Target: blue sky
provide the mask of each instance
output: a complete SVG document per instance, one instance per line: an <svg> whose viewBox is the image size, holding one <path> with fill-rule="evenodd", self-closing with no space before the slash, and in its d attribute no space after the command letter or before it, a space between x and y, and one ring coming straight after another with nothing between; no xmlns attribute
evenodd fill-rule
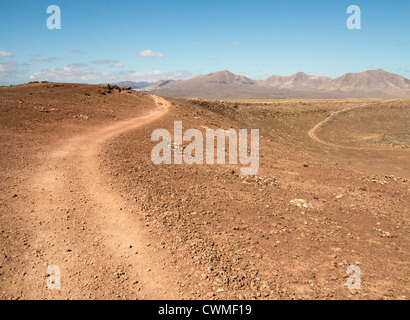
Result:
<svg viewBox="0 0 410 320"><path fill-rule="evenodd" d="M367 0L246 0L180 0L154 1L126 0L118 1L38 0L28 1L17 0L0 2L0 85L21 83L34 80L99 83L127 80L138 81L146 80L151 81L168 78L181 79L226 69L258 80L273 75L290 75L300 71L310 74L337 77L347 73L379 68L410 78L410 0L379 1ZM361 30L349 30L345 24L349 16L346 12L349 5L358 5L361 10ZM61 10L61 30L49 30L46 25L49 15L46 11L49 5L58 5Z"/></svg>

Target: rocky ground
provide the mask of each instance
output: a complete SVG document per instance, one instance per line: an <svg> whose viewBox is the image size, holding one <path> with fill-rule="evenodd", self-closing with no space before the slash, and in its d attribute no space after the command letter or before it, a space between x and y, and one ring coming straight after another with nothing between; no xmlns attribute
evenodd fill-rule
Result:
<svg viewBox="0 0 410 320"><path fill-rule="evenodd" d="M295 117L295 124L306 118L306 126L300 125L298 130L280 131L276 140L261 122L267 115L233 104L217 106L212 103L178 99L165 99L143 95L125 88L68 84L36 83L0 88L1 176L0 189L0 299L409 299L409 176L382 172L380 165L374 170L332 161L331 147L322 156L323 145L309 138L308 130L330 115L326 105L310 114ZM240 165L153 165L150 152L157 142L150 142L154 129L165 128L172 133L174 121L182 121L184 130L196 127L205 134L205 128L260 128L260 167L257 176L241 176ZM61 268L61 290L49 290L46 285L47 269L52 264ZM361 268L361 288L351 290L345 286L349 276L347 270L352 264ZM287 129L291 119L279 112L276 116ZM296 137L300 144L290 144L286 136Z"/></svg>

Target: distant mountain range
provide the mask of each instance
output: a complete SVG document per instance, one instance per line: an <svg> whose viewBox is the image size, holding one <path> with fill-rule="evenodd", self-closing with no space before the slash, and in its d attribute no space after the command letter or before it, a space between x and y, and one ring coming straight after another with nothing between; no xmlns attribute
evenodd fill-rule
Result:
<svg viewBox="0 0 410 320"><path fill-rule="evenodd" d="M134 89L138 89L143 88L149 86L153 84L152 82L144 82L146 81L140 82L127 81L123 81L121 82L115 83L115 85L125 87L130 87Z"/></svg>
<svg viewBox="0 0 410 320"><path fill-rule="evenodd" d="M357 98L410 97L410 80L401 76L380 69L366 71L359 73L349 73L334 79L328 77L308 75L302 72L297 73L291 76L278 76L274 75L263 80L253 80L247 77L234 74L227 70L194 77L187 80L161 80L154 83L139 83L123 82L140 91L152 93L164 96L177 97L199 97L211 99L242 99L253 98L257 99L272 98Z"/></svg>

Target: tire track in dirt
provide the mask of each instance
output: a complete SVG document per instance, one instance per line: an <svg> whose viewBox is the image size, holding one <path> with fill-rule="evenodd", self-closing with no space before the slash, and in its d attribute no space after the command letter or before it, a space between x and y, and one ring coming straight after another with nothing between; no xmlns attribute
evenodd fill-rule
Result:
<svg viewBox="0 0 410 320"><path fill-rule="evenodd" d="M351 108L347 108L333 112L323 120L318 123L310 130L308 132L309 137L313 140L321 144L332 147L349 149L356 150L374 150L374 148L368 148L349 146L340 145L325 141L321 139L316 135L316 131L323 125L332 119L343 113L344 113L361 108L376 104L379 102L371 102L373 103L369 103L361 104L357 106ZM383 104L397 100L398 99L393 99L388 101L380 102ZM397 151L401 151L403 150L399 150Z"/></svg>
<svg viewBox="0 0 410 320"><path fill-rule="evenodd" d="M26 280L26 298L37 299L169 299L179 298L164 267L165 258L155 252L145 241L143 228L136 212L130 208L118 192L109 187L100 171L99 151L103 143L123 133L143 126L164 116L170 108L171 103L157 96L152 97L158 108L146 115L95 129L59 142L54 150L44 156L44 162L31 180L31 197L33 205L32 246L34 258L27 257L27 262L33 264L31 274ZM57 265L61 271L61 290L49 290L46 286L46 270L48 265Z"/></svg>

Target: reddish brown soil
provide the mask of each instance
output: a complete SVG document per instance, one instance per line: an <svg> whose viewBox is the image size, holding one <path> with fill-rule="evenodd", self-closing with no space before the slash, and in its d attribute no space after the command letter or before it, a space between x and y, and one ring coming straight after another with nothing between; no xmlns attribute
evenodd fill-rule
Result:
<svg viewBox="0 0 410 320"><path fill-rule="evenodd" d="M408 179L394 176L386 177L372 170L359 172L357 166L338 165L314 152L307 132L314 127L308 124L302 134L310 155L297 145L276 142L263 129L260 144L260 169L257 176L240 176L240 165L153 165L150 152L155 144L150 138L154 129L165 128L172 132L174 120L182 120L184 129L197 128L243 128L246 121L204 103L200 104L181 99L165 99L103 86L44 83L0 88L1 175L0 216L0 299L356 299L409 299L409 184ZM359 265L361 270L361 290L349 290L346 285L348 265ZM58 265L61 270L61 290L49 290L46 285L48 265ZM315 123L322 121L330 114L323 112ZM248 116L240 107L231 111ZM254 120L252 128L261 123Z"/></svg>

